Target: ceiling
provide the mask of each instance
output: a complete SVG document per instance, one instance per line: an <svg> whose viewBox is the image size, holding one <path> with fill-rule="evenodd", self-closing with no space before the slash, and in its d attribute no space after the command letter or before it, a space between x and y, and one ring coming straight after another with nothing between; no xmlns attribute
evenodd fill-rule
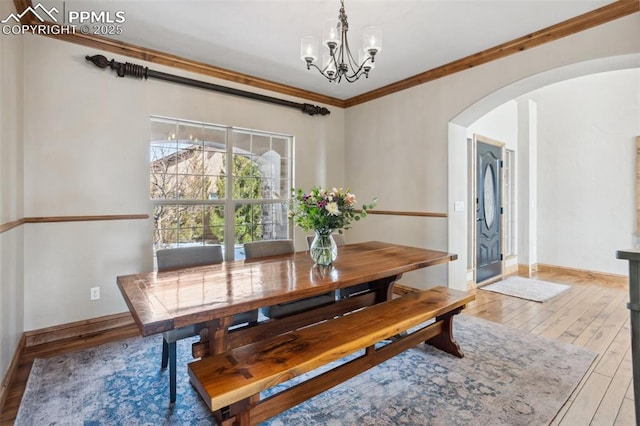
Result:
<svg viewBox="0 0 640 426"><path fill-rule="evenodd" d="M602 0L344 0L349 23L349 39L352 46L360 47L363 28L369 25L381 26L383 34L382 50L376 58L376 66L368 78L352 83L330 83L314 70L308 71L299 56L300 38L311 34L321 39L323 21L337 17L340 0L66 0L40 0L41 5L49 8L55 6L61 11L95 11L124 12L125 20L121 25L122 33L110 38L142 47L161 51L221 68L340 99L348 99L443 65L591 11L613 1Z"/></svg>

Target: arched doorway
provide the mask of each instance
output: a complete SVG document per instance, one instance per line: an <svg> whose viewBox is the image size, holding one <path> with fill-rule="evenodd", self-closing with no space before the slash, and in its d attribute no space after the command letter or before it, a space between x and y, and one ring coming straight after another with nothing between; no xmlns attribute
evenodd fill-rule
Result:
<svg viewBox="0 0 640 426"><path fill-rule="evenodd" d="M559 82L587 75L619 70L640 68L640 55L635 54L606 58L574 64L535 75L494 92L468 107L449 122L449 216L448 229L449 251L458 253L460 261L449 266L449 285L455 288L461 288L460 283L466 283L473 280L473 275L468 272L473 264L469 251L469 241L473 233L465 215L456 214L455 206L462 200L467 203L469 191L468 151L467 147L468 129L477 120L500 105L537 89ZM520 212L519 222L530 222L535 225L535 212L530 217L527 212ZM535 262L535 250L530 253L522 253L527 263ZM536 124L518 122L520 127ZM535 248L535 239L531 245Z"/></svg>

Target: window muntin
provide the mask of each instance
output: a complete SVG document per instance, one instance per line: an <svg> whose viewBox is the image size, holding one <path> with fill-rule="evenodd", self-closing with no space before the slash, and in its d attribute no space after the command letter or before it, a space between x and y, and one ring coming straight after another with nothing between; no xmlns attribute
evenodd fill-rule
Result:
<svg viewBox="0 0 640 426"><path fill-rule="evenodd" d="M246 242L263 239L289 238L288 202L292 185L292 136L179 120L151 117L150 163L150 197L154 205L154 249L206 244L223 244L228 259L242 257L241 245Z"/></svg>

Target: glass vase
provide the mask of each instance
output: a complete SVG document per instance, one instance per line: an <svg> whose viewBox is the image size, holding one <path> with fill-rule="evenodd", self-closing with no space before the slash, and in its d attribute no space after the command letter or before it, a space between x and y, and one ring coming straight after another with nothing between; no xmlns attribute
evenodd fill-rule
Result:
<svg viewBox="0 0 640 426"><path fill-rule="evenodd" d="M316 230L315 235L310 247L310 255L314 262L319 265L331 265L336 260L338 252L336 244L332 236L332 231L325 232Z"/></svg>

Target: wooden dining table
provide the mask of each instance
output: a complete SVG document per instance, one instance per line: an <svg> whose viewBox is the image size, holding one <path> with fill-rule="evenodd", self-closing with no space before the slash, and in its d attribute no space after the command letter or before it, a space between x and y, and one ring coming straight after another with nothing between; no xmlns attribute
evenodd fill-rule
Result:
<svg viewBox="0 0 640 426"><path fill-rule="evenodd" d="M147 336L195 324L202 324L206 332L201 335L201 341L193 345L194 358L223 352L239 346L390 299L393 291L393 285L404 273L455 260L457 256L446 252L375 241L339 246L337 258L333 265L323 267L314 264L307 251L256 259L225 262L218 264L167 271L118 276L117 283L142 335ZM233 315L280 303L284 303L341 289L364 287L364 291L351 293L350 297L338 298L335 303L300 314L278 320L269 320L247 327L230 329Z"/></svg>

